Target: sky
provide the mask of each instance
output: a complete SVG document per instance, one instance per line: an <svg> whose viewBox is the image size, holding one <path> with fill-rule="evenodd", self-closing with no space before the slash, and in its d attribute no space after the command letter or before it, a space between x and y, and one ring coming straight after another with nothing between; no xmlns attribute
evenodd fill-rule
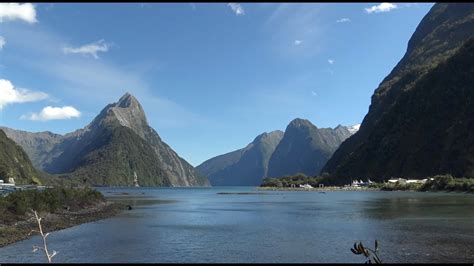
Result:
<svg viewBox="0 0 474 266"><path fill-rule="evenodd" d="M135 96L143 106L149 123L180 156L195 166L212 157L244 147L261 133L285 129L289 122L296 118L304 118L321 128L360 124L368 110L372 93L405 53L408 41L419 23L433 5L429 3L312 3L302 4L274 3L146 3L97 4L89 3L64 4L56 3L0 3L0 125L33 132L46 131L64 134L86 126L107 104L115 102L127 91Z"/></svg>

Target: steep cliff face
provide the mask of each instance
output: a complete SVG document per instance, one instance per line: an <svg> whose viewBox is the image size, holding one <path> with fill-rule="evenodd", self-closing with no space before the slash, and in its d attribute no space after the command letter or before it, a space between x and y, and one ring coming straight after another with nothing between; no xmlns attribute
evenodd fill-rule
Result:
<svg viewBox="0 0 474 266"><path fill-rule="evenodd" d="M342 144L325 166L322 172L329 172L339 183L347 183L351 177L369 177L373 180L383 180L393 176L401 176L413 178L420 178L436 174L450 173L459 176L474 177L474 165L472 155L473 143L469 136L472 131L473 107L473 60L465 60L472 56L472 38L474 34L474 4L435 4L428 14L422 20L409 42L407 51L401 60L375 91L369 111L362 123L359 131Z"/></svg>
<svg viewBox="0 0 474 266"><path fill-rule="evenodd" d="M21 146L29 156L35 168L42 169L44 168L46 164L50 163L51 158L55 157L51 153L55 146L63 140L63 136L49 132L43 132L33 133L24 131L16 130L11 129L6 127L0 127L0 129L4 131L7 136Z"/></svg>
<svg viewBox="0 0 474 266"><path fill-rule="evenodd" d="M212 158L199 165L197 168L202 174L208 177L213 186L255 186L259 185L267 174L268 170L268 162L273 152L283 136L283 131L273 131L269 133L264 133L258 136L248 145L245 148Z"/></svg>
<svg viewBox="0 0 474 266"><path fill-rule="evenodd" d="M280 177L286 175L292 175L298 173L303 173L307 175L317 175L326 162L343 141L351 135L350 131L345 127L339 126L334 129L328 128L318 128L309 121L305 119L294 119L286 128L283 138L276 148L269 161L268 177Z"/></svg>
<svg viewBox="0 0 474 266"><path fill-rule="evenodd" d="M42 184L38 177L38 173L33 166L28 156L19 145L18 145L12 140L7 137L3 130L0 130L0 179L7 183L8 183L12 177L16 184Z"/></svg>
<svg viewBox="0 0 474 266"><path fill-rule="evenodd" d="M181 158L165 143L161 139L157 132L149 126L143 108L135 97L128 93L119 99L117 103L107 105L93 121L85 127L63 136L52 147L40 152L48 154L47 158L40 158L37 163L48 173L61 174L96 185L133 186L134 173L137 174L139 184L145 186L209 186L209 181L203 176L199 175L191 165Z"/></svg>
<svg viewBox="0 0 474 266"><path fill-rule="evenodd" d="M323 165L342 142L358 130L358 125L348 127L339 125L335 128L318 128L305 119L294 119L287 127L285 133L279 130L259 135L249 144L244 148L209 159L197 167L198 171L209 178L212 185L217 186L259 186L265 177L278 177L300 173L311 175L316 175Z"/></svg>

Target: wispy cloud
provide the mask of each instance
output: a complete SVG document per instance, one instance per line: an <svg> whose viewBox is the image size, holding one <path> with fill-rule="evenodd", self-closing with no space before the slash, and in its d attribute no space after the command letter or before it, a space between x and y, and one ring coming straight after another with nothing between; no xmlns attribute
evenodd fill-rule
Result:
<svg viewBox="0 0 474 266"><path fill-rule="evenodd" d="M29 23L37 23L36 14L35 6L30 3L18 4L20 3L0 3L0 22L17 20L21 20L25 21Z"/></svg>
<svg viewBox="0 0 474 266"><path fill-rule="evenodd" d="M6 43L6 41L4 37L2 36L0 36L0 50L2 50Z"/></svg>
<svg viewBox="0 0 474 266"><path fill-rule="evenodd" d="M399 7L395 4L384 2L385 3L381 3L378 5L373 6L369 8L365 8L365 11L370 14L373 13L388 12L394 9L398 8Z"/></svg>
<svg viewBox="0 0 474 266"><path fill-rule="evenodd" d="M47 11L49 11L54 9L55 5L56 4L52 3L50 4L49 4L43 8Z"/></svg>
<svg viewBox="0 0 474 266"><path fill-rule="evenodd" d="M15 88L13 84L8 80L4 79L0 79L0 110L2 110L6 105L15 103L19 103L32 102L42 100L48 98L48 94L41 92L37 92L26 90L28 89Z"/></svg>
<svg viewBox="0 0 474 266"><path fill-rule="evenodd" d="M338 23L345 23L350 22L352 21L348 18L342 18L335 21Z"/></svg>
<svg viewBox="0 0 474 266"><path fill-rule="evenodd" d="M335 63L335 60L331 59L328 59L328 63L332 65L333 64Z"/></svg>
<svg viewBox="0 0 474 266"><path fill-rule="evenodd" d="M179 104L168 98L158 94L156 89L152 88L146 77L151 75L148 73L164 63L154 61L146 62L140 61L127 64L115 64L105 60L90 60L81 56L64 56L62 49L65 45L67 38L61 35L45 30L34 29L20 25L5 28L4 35L16 50L7 55L9 62L19 65L49 80L52 90L58 90L58 94L64 93L66 88L68 98L74 98L91 106L97 105L101 106L117 100L125 91L129 91L138 98L147 111L154 114L149 120L151 124L159 125L164 128L186 127L193 124L207 123L205 118L197 112ZM88 113L84 111L84 116Z"/></svg>
<svg viewBox="0 0 474 266"><path fill-rule="evenodd" d="M41 112L37 113L32 113L28 115L23 115L19 118L23 119L35 121L63 120L66 119L76 118L80 117L81 113L75 108L71 106L56 107L48 106L41 110Z"/></svg>
<svg viewBox="0 0 474 266"><path fill-rule="evenodd" d="M240 4L236 3L229 3L228 5L236 15L245 15L245 12L243 8Z"/></svg>
<svg viewBox="0 0 474 266"><path fill-rule="evenodd" d="M99 52L107 52L109 48L109 46L103 39L96 42L88 44L78 47L65 47L64 46L63 51L66 55L71 53L76 54L90 55L97 59L99 58L97 54Z"/></svg>
<svg viewBox="0 0 474 266"><path fill-rule="evenodd" d="M311 57L319 53L324 43L324 35L325 27L322 21L321 11L326 5L306 3L302 4L288 3L282 3L284 4L272 5L273 11L266 20L262 26L262 34L267 37L269 50L284 56L288 56L293 59L299 59L302 57ZM303 40L305 42L299 42Z"/></svg>

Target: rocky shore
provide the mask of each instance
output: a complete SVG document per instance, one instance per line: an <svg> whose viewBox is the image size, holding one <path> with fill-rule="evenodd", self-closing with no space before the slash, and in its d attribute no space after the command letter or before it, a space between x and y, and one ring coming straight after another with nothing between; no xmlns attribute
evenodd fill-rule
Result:
<svg viewBox="0 0 474 266"><path fill-rule="evenodd" d="M99 202L92 206L76 211L71 211L65 210L60 212L48 213L41 213L43 229L46 232L51 232L71 227L76 225L108 218L116 215L124 209L124 205L109 201L104 202ZM37 232L32 233L32 230L37 230L38 226L32 213L25 216L25 220L19 221L13 224L0 224L0 247L1 247L26 239L31 236L38 234Z"/></svg>

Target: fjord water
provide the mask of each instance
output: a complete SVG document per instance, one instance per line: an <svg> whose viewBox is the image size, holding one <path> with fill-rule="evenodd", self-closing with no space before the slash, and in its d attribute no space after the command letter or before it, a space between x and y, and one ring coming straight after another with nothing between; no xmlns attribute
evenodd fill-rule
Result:
<svg viewBox="0 0 474 266"><path fill-rule="evenodd" d="M474 262L474 194L457 193L385 192L376 191L334 192L259 191L251 187L214 187L205 188L115 189L99 189L110 199L131 203L133 209L112 218L84 224L52 233L49 237L49 248L59 251L54 262L237 262L364 262L364 258L351 253L350 249L357 240L373 248L375 238L379 241L381 259L386 262ZM36 236L0 249L0 262L44 262L44 254L32 252L32 245L41 244L41 239Z"/></svg>

